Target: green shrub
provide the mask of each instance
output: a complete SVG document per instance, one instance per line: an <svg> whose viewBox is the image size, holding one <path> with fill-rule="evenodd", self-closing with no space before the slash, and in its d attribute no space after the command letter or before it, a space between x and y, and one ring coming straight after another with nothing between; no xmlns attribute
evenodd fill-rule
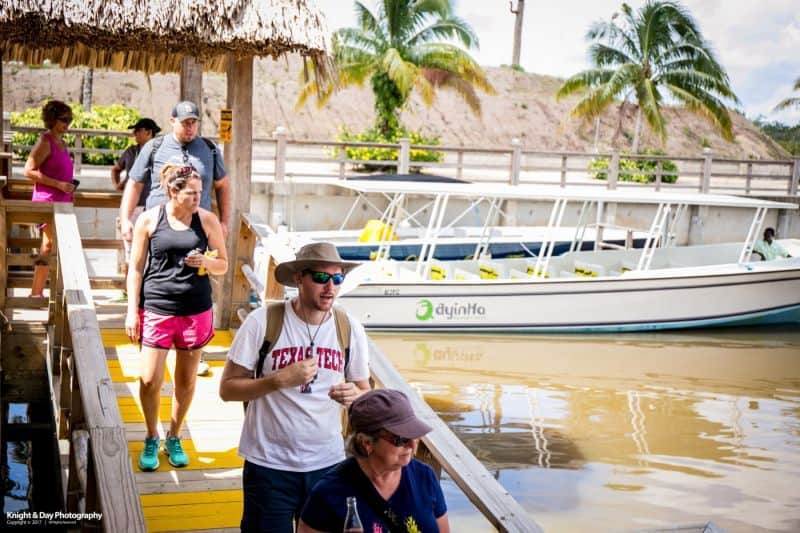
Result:
<svg viewBox="0 0 800 533"><path fill-rule="evenodd" d="M618 180L621 181L643 183L652 183L656 181L656 174L658 166L658 160L638 159L632 159L621 157L619 163L619 171ZM588 168L592 177L603 180L607 180L609 159L604 157L594 159L589 163ZM676 183L678 176L678 170L675 163L666 159L662 163L662 183ZM661 151L647 150L642 154L647 155L665 155ZM646 174L643 172L653 172L653 174Z"/></svg>
<svg viewBox="0 0 800 533"><path fill-rule="evenodd" d="M93 106L90 112L86 112L78 103L71 103L73 114L73 121L70 128L123 131L142 117L137 110L118 105L104 106ZM84 148L94 148L116 150L123 150L136 141L131 137L121 137L102 135L95 136L82 136L82 144ZM23 111L11 113L11 125L16 126L25 126L43 128L41 117L41 106L33 108L29 108ZM83 153L82 162L87 164L110 165L119 157L112 154L91 154ZM33 146L41 133L25 133L15 132L13 138L13 144ZM63 137L69 147L74 147L75 136L68 133ZM14 151L21 157L26 158L30 150L21 149Z"/></svg>
<svg viewBox="0 0 800 533"><path fill-rule="evenodd" d="M337 140L341 142L367 142L397 144L400 138L410 138L410 145L441 145L439 137L427 137L420 133L408 131L403 128L399 128L393 133L385 135L375 128L371 128L361 133L353 133L343 127L337 136ZM345 149L347 159L354 160L377 161L397 161L400 150L393 148L351 147ZM441 162L444 158L443 153L439 151L410 149L410 162ZM368 165L358 165L356 169L369 170L375 170L376 166ZM331 157L338 157L339 148L331 150ZM394 168L388 166L384 169Z"/></svg>

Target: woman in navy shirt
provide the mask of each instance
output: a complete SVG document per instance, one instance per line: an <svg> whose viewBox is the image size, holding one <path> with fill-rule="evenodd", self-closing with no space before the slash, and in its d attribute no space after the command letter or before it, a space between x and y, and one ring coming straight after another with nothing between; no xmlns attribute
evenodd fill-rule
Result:
<svg viewBox="0 0 800 533"><path fill-rule="evenodd" d="M365 533L446 533L450 531L445 500L438 479L431 468L413 458L420 438L432 429L416 417L408 399L402 392L388 389L378 389L363 394L350 405L349 412L349 425L351 433L347 443L348 450L352 456L336 467L314 486L301 514L298 533L338 532L342 530L347 510L347 497L355 497L359 516Z"/></svg>

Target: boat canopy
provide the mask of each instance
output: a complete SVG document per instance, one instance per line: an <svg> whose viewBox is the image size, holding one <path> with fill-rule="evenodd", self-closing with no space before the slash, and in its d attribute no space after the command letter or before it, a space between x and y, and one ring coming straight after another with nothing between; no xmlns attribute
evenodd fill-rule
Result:
<svg viewBox="0 0 800 533"><path fill-rule="evenodd" d="M635 203L646 204L678 204L726 207L781 209L798 209L798 204L763 200L755 198L699 193L643 190L626 188L611 190L585 186L562 187L546 185L512 185L504 183L447 183L431 182L427 183L359 180L329 181L320 183L337 186L361 193L444 195L463 197L474 197L478 196L501 199L558 200L575 201Z"/></svg>

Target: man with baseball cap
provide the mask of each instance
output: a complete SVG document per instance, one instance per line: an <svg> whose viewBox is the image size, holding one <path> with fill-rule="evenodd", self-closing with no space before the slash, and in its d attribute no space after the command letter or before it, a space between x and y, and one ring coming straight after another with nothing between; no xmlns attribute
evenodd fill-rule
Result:
<svg viewBox="0 0 800 533"><path fill-rule="evenodd" d="M111 179L116 190L124 190L134 163L144 145L155 137L161 130L154 120L147 118L142 118L127 128L133 130L133 134L136 144L129 146L115 163L111 170ZM150 188L149 182L143 187L130 216L130 223L134 224L139 215L144 211ZM123 274L127 276L127 266L130 260L131 241L123 239L123 253L119 258L119 265ZM122 237L121 225L119 217L117 223L118 238ZM127 299L127 294L123 290L123 300ZM123 170L126 175L121 179Z"/></svg>
<svg viewBox="0 0 800 533"><path fill-rule="evenodd" d="M334 302L345 277L357 264L343 261L332 243L312 243L301 248L293 261L281 263L274 271L276 282L298 288L297 296L277 306L262 307L249 314L233 340L220 383L220 396L224 401L248 401L238 453L245 459L243 474L244 507L241 525L242 531L290 532L313 484L344 458L340 411L369 389L368 347L365 329L351 316L334 309ZM280 332L270 345L265 341L273 311L283 317ZM337 331L336 320L347 320L350 325L349 349L343 346ZM266 347L265 356L258 356Z"/></svg>
<svg viewBox="0 0 800 533"><path fill-rule="evenodd" d="M172 128L171 134L153 139L143 146L129 174L130 178L125 186L120 212L120 221L123 238L130 243L133 233L133 225L131 217L138 198L149 182L149 194L146 201L146 209L165 203L167 198L157 178L163 165L168 162L183 163L193 167L201 177L203 185L200 206L207 210L211 210L211 191L215 190L220 219L224 236L227 237L230 208L230 185L221 155L213 142L199 135L199 110L195 103L188 101L181 101L176 104L172 111L170 121Z"/></svg>

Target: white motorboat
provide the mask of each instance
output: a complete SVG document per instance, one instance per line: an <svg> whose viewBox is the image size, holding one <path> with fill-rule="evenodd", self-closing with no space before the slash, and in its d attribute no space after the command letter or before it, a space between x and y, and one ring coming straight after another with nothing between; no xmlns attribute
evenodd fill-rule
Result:
<svg viewBox="0 0 800 533"><path fill-rule="evenodd" d="M442 261L435 258L442 215L449 198L476 193L474 186L462 184L431 184L427 192L435 198L421 251L416 261L395 261L384 250L392 241L382 241L377 260L366 263L348 275L339 302L368 328L382 330L503 332L596 331L629 331L800 322L800 240L789 239L780 241L795 257L767 262L750 261L751 249L758 238L768 209L797 209L794 204L728 196L628 190L617 191L500 185L487 186L482 194L496 202L503 200L546 199L554 203L548 230L559 227L568 202L592 203L597 210L614 203L654 205L656 211L642 249L606 249L599 237L594 251L578 251L587 223L579 224L569 251L559 256L554 255L554 232L547 233L538 254L522 257L497 259L487 254L490 231L478 242L474 260ZM742 242L676 247L674 229L691 205L755 210L746 235ZM418 186L399 183L379 184L347 182L347 186L362 192L379 191L398 199Z"/></svg>

